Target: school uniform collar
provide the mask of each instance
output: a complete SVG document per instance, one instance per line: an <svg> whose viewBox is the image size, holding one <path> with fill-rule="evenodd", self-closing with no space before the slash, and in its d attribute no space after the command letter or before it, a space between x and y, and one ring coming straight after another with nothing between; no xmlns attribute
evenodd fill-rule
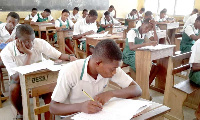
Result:
<svg viewBox="0 0 200 120"><path fill-rule="evenodd" d="M40 13L39 16L41 19L44 19L46 18L43 18L42 13ZM48 17L47 16L47 18L48 18Z"/></svg>
<svg viewBox="0 0 200 120"><path fill-rule="evenodd" d="M6 28L6 24L8 23L2 23L3 25L2 29L6 30L8 33L8 31ZM13 30L11 34L12 36L13 31L21 24L18 23Z"/></svg>
<svg viewBox="0 0 200 120"><path fill-rule="evenodd" d="M93 23L88 23L86 22L86 18L83 18L84 24L87 25L91 25Z"/></svg>
<svg viewBox="0 0 200 120"><path fill-rule="evenodd" d="M17 48L16 44L16 40L14 40L13 43L14 56L24 55L22 53L21 54Z"/></svg>
<svg viewBox="0 0 200 120"><path fill-rule="evenodd" d="M68 17L65 22L61 19L61 17L58 18L58 19L63 22L65 23L66 21L67 23Z"/></svg>
<svg viewBox="0 0 200 120"><path fill-rule="evenodd" d="M80 79L81 77L83 81L93 82L97 82L96 83L103 78L99 73L96 80L91 76L87 73L87 69L88 63L91 57L92 56L88 56L84 61L83 67L80 69L82 69L81 76L82 74L82 78L80 75Z"/></svg>

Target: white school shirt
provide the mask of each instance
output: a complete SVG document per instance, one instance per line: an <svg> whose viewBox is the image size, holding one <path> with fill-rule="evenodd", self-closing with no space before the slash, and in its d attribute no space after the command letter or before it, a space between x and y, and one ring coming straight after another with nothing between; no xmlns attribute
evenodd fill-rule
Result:
<svg viewBox="0 0 200 120"><path fill-rule="evenodd" d="M191 49L192 53L190 57L189 63L191 64L194 63L200 63L200 46L199 48L200 44L200 39L198 39L194 44Z"/></svg>
<svg viewBox="0 0 200 120"><path fill-rule="evenodd" d="M138 12L139 17L143 17L143 13L141 14Z"/></svg>
<svg viewBox="0 0 200 120"><path fill-rule="evenodd" d="M136 31L132 29L130 30L129 30L127 34L128 42L134 42L135 44L135 39L136 37L141 39L145 39L145 37L149 39L149 38L153 36L154 35L150 32L148 32L144 34L143 33L141 37L141 35L138 30L138 33L134 32Z"/></svg>
<svg viewBox="0 0 200 120"><path fill-rule="evenodd" d="M1 58L4 64L5 65L9 75L10 76L14 75L17 72L11 69L19 66L23 66L27 55L25 54L20 53L16 46L16 40L11 42L1 51L0 56L1 54ZM53 47L46 41L42 39L38 38L35 38L33 42L33 48L31 49L32 53L31 62L30 60L31 65L33 63L35 63L43 60L42 54L44 54L49 57L52 58L57 59L61 56L61 52L60 52Z"/></svg>
<svg viewBox="0 0 200 120"><path fill-rule="evenodd" d="M166 15L165 17L161 19L160 16L161 15L157 15L155 18L155 21L159 22L163 22L167 20L167 19Z"/></svg>
<svg viewBox="0 0 200 120"><path fill-rule="evenodd" d="M84 33L92 30L96 33L98 29L96 23L96 22L88 24L87 22L86 24L86 18L85 18L81 20L76 22L74 25L74 28L73 35L77 35L82 34ZM87 40L84 38L80 39L83 40Z"/></svg>
<svg viewBox="0 0 200 120"><path fill-rule="evenodd" d="M76 20L79 21L85 19L82 17L80 17Z"/></svg>
<svg viewBox="0 0 200 120"><path fill-rule="evenodd" d="M54 90L51 98L55 101L61 103L71 104L76 103L80 103L85 101L90 100L82 91L83 90L89 94L90 96L94 98L97 95L103 92L104 89L107 85L109 81L109 79L114 82L116 83L123 88L128 87L133 80L133 79L124 72L120 67L116 69L116 74L111 78L103 78L99 73L96 80L87 73L87 70L88 62L90 58L90 56L85 59L80 59L65 65L61 70L58 77L57 84ZM82 73L82 77L81 75Z"/></svg>
<svg viewBox="0 0 200 120"><path fill-rule="evenodd" d="M81 17L79 13L78 13L74 15L72 14L74 13L71 13L69 18L71 19L74 18L75 20L79 20L77 19Z"/></svg>
<svg viewBox="0 0 200 120"><path fill-rule="evenodd" d="M6 28L5 28L7 23L3 23L1 24L0 25L0 41L5 43L8 39L12 38L14 41L16 34L16 28L21 24L17 24L13 30L11 34L8 32Z"/></svg>
<svg viewBox="0 0 200 120"><path fill-rule="evenodd" d="M194 14L188 18L184 25L183 29L184 29L190 24L194 24L197 17L198 17L198 13L197 13L195 14Z"/></svg>
<svg viewBox="0 0 200 120"><path fill-rule="evenodd" d="M101 18L101 24L105 25L105 23L108 24L118 24L121 23L114 18L110 17L110 21L106 21L108 20L104 17L105 18Z"/></svg>
<svg viewBox="0 0 200 120"><path fill-rule="evenodd" d="M134 16L134 19L136 19L136 16L135 15L132 16L131 17L130 13L126 15L126 19L133 19L133 16Z"/></svg>
<svg viewBox="0 0 200 120"><path fill-rule="evenodd" d="M34 18L35 16L33 18L31 14L29 14L29 16L28 14L24 20L29 20ZM36 15L37 15L37 14L36 13Z"/></svg>
<svg viewBox="0 0 200 120"><path fill-rule="evenodd" d="M38 19L38 14L36 14L31 21L36 22ZM53 19L53 18L50 14L48 17L48 21L52 21ZM39 13L39 17L43 19L42 15L40 14L42 13Z"/></svg>
<svg viewBox="0 0 200 120"><path fill-rule="evenodd" d="M183 22L185 23L191 15L187 15L185 16L184 17Z"/></svg>
<svg viewBox="0 0 200 120"><path fill-rule="evenodd" d="M71 19L68 18L67 19L65 22L64 21L62 21L61 17L60 18L58 18L59 20L57 20L55 21L55 27L60 27L60 21L61 21L62 25L67 25L67 20L69 21L69 26L70 26L70 28L73 28L74 24ZM59 21L59 20L61 20Z"/></svg>
<svg viewBox="0 0 200 120"><path fill-rule="evenodd" d="M192 35L198 34L198 29L195 29L194 24L190 25L188 25L184 30L184 31L190 38L190 34L191 35L194 34Z"/></svg>

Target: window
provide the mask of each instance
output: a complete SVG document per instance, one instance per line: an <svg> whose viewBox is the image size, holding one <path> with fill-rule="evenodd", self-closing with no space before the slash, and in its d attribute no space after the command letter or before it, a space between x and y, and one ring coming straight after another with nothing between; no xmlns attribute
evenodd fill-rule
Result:
<svg viewBox="0 0 200 120"><path fill-rule="evenodd" d="M167 10L167 14L172 15L187 15L191 13L194 8L194 0L145 0L145 5L144 5L146 10L149 11L153 11L151 12L159 14L162 9L166 8Z"/></svg>

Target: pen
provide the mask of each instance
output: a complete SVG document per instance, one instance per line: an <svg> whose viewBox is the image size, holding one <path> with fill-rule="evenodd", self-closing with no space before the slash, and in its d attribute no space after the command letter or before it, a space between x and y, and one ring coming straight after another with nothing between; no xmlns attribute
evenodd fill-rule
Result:
<svg viewBox="0 0 200 120"><path fill-rule="evenodd" d="M93 102L95 100L87 93L82 89L83 93L89 97Z"/></svg>

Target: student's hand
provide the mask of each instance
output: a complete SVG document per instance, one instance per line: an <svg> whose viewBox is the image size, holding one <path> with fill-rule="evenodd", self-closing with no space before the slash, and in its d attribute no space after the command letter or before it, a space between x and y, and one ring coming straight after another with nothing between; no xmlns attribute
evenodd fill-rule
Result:
<svg viewBox="0 0 200 120"><path fill-rule="evenodd" d="M4 43L8 43L14 40L15 39L9 38L11 39L9 39Z"/></svg>
<svg viewBox="0 0 200 120"><path fill-rule="evenodd" d="M66 26L64 25L62 26L60 27L62 28L66 28Z"/></svg>
<svg viewBox="0 0 200 120"><path fill-rule="evenodd" d="M156 25L156 21L154 20L150 20L150 23L153 27L154 29Z"/></svg>
<svg viewBox="0 0 200 120"><path fill-rule="evenodd" d="M94 34L94 31L92 29L91 31L85 32L84 35L89 35Z"/></svg>
<svg viewBox="0 0 200 120"><path fill-rule="evenodd" d="M99 102L103 105L110 100L113 96L113 95L112 91L106 91L108 92L104 92L99 94L94 97L94 100Z"/></svg>
<svg viewBox="0 0 200 120"><path fill-rule="evenodd" d="M81 108L81 112L87 113L90 114L96 113L102 110L102 104L98 103L100 102L90 100L90 101L83 102Z"/></svg>
<svg viewBox="0 0 200 120"><path fill-rule="evenodd" d="M105 33L104 29L103 31L99 32L99 34L101 34Z"/></svg>
<svg viewBox="0 0 200 120"><path fill-rule="evenodd" d="M78 59L74 56L70 56L70 62L77 60Z"/></svg>
<svg viewBox="0 0 200 120"><path fill-rule="evenodd" d="M159 43L156 41L151 41L150 44L153 46L155 46Z"/></svg>
<svg viewBox="0 0 200 120"><path fill-rule="evenodd" d="M27 49L24 44L23 42L18 39L16 41L17 44L16 45L19 51L27 54L27 55L31 55L32 54L31 50Z"/></svg>

